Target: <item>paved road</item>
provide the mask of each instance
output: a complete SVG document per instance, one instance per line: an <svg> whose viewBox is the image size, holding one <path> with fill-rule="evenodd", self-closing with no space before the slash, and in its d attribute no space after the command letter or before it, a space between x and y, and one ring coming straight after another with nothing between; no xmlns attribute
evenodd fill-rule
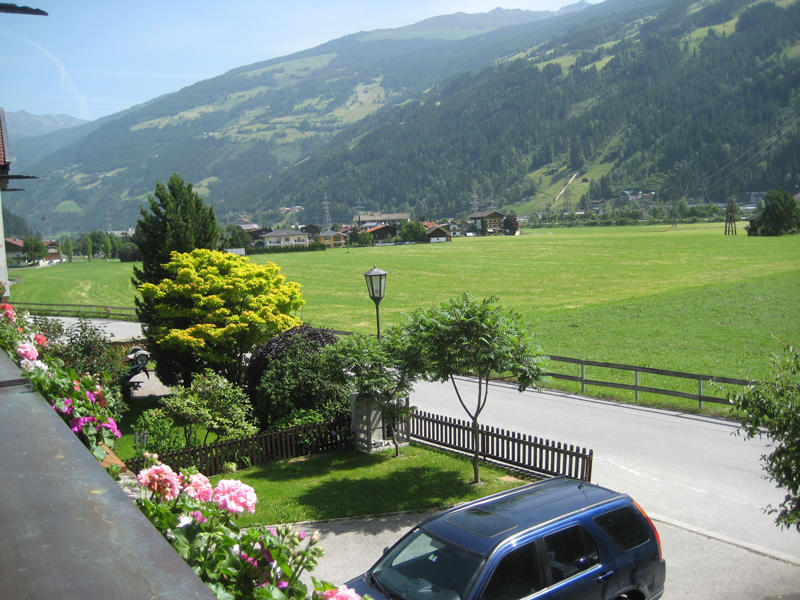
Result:
<svg viewBox="0 0 800 600"><path fill-rule="evenodd" d="M119 339L124 340L142 337L142 328L140 323L107 319L91 319L92 324L105 332L110 339L115 340ZM61 322L66 326L71 326L77 323L80 319L73 317L53 317Z"/></svg>

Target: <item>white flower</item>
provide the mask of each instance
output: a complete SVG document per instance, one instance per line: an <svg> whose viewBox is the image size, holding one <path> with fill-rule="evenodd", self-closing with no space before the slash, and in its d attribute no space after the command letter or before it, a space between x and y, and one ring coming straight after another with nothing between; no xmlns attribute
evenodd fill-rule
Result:
<svg viewBox="0 0 800 600"><path fill-rule="evenodd" d="M27 371L31 371L35 369L39 369L43 371L48 371L48 367L45 363L38 359L33 361L26 359L22 359L20 362L20 366L23 370Z"/></svg>

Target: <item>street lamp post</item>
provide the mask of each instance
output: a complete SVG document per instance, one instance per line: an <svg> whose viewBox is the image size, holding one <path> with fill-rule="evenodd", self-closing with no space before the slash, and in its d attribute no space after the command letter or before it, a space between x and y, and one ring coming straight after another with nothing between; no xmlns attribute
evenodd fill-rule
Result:
<svg viewBox="0 0 800 600"><path fill-rule="evenodd" d="M379 305L385 294L386 280L387 272L379 269L375 265L372 269L364 273L367 287L370 298L374 301L376 308L377 332L378 339L380 339L380 324Z"/></svg>

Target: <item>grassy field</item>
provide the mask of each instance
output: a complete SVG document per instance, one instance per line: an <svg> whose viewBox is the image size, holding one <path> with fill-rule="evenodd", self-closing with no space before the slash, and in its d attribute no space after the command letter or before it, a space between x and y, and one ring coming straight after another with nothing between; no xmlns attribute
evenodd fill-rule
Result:
<svg viewBox="0 0 800 600"><path fill-rule="evenodd" d="M768 373L767 356L779 350L781 343L800 341L797 306L800 295L800 236L761 238L723 236L723 223L694 225L596 228L528 229L522 237L460 238L449 244L394 246L255 256L254 262L276 261L289 279L301 282L306 300L301 317L317 326L373 333L376 315L361 275L375 264L388 272L387 295L381 305L382 325L398 323L402 313L468 291L478 297L497 295L504 306L520 313L546 353L731 377L758 378ZM129 264L97 261L11 271L22 279L12 287L12 301L90 303L130 306L133 301Z"/></svg>

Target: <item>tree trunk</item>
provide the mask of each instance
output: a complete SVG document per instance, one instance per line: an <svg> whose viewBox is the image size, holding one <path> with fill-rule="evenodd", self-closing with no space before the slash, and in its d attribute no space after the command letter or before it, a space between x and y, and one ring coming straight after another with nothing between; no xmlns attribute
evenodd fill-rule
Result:
<svg viewBox="0 0 800 600"><path fill-rule="evenodd" d="M472 429L474 453L472 462L473 464L473 483L476 484L480 483L479 467L480 447L479 425L477 417L472 419Z"/></svg>

